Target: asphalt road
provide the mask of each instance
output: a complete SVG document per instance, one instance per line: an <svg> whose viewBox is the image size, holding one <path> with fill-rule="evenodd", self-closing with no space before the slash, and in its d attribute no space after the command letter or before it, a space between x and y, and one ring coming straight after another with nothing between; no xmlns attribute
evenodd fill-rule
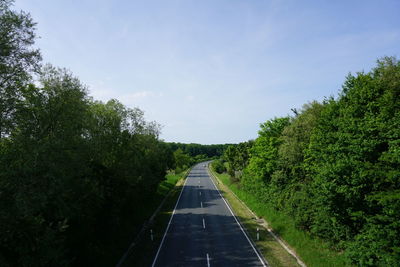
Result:
<svg viewBox="0 0 400 267"><path fill-rule="evenodd" d="M185 183L166 231L154 260L152 266L232 266L266 266L238 223L213 183L207 171L206 163L200 163L193 167Z"/></svg>

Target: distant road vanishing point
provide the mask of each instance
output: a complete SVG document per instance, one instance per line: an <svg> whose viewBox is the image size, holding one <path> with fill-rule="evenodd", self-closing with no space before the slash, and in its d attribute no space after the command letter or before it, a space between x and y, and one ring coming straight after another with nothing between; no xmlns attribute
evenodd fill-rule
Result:
<svg viewBox="0 0 400 267"><path fill-rule="evenodd" d="M258 252L240 225L208 174L207 167L208 162L195 165L188 176L176 204L174 212L170 220L152 265L153 267L158 266L209 266L238 266L242 267L247 266L268 266Z"/></svg>

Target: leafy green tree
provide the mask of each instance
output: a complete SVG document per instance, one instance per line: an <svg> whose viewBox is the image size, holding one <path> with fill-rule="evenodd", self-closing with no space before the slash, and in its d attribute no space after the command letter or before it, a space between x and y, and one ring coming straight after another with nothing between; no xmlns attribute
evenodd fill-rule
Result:
<svg viewBox="0 0 400 267"><path fill-rule="evenodd" d="M309 194L309 185L311 178L305 165L305 153L309 146L311 136L317 124L324 105L315 101L308 104L305 104L301 110L296 112L294 117L290 119L290 124L283 129L281 137L282 142L279 147L278 152L278 169L272 174L269 186L270 188L274 206L279 209L293 216L297 226L303 229L309 229L311 222L311 216L310 212L312 203Z"/></svg>
<svg viewBox="0 0 400 267"><path fill-rule="evenodd" d="M296 116L290 119L290 124L286 126L282 132L282 143L279 148L279 157L282 161L281 166L289 166L293 169L299 164L301 164L304 160L305 151L309 145L311 135L314 129L317 124L321 112L323 108L323 105L315 101L308 104L303 105L302 110L296 112Z"/></svg>
<svg viewBox="0 0 400 267"><path fill-rule="evenodd" d="M173 153L174 155L174 156L176 167L177 172L179 172L187 168L191 165L192 161L191 157L187 154L182 151L182 149L178 149Z"/></svg>
<svg viewBox="0 0 400 267"><path fill-rule="evenodd" d="M218 160L215 160L211 163L213 168L216 172L220 173L220 174L226 171L226 169L222 160L220 159L216 159Z"/></svg>
<svg viewBox="0 0 400 267"><path fill-rule="evenodd" d="M32 48L36 37L35 30L35 24L28 13L13 11L11 8L13 1L5 0L0 0L0 139L9 134L14 125L14 115L16 110L16 106L22 97L22 89L30 82L32 74L38 71L41 58L39 50Z"/></svg>
<svg viewBox="0 0 400 267"><path fill-rule="evenodd" d="M172 151L176 151L177 149L181 149L184 153L188 154L192 157L196 157L198 155L206 155L206 158L209 159L214 157L218 157L222 155L224 151L229 145L227 144L219 144L205 145L192 143L188 144L180 143L174 143L172 142L167 144L170 148Z"/></svg>
<svg viewBox="0 0 400 267"><path fill-rule="evenodd" d="M400 159L399 155L400 119L400 62L394 58L384 58L378 61L378 66L369 73L359 73L355 76L349 75L346 80L342 92L337 101L330 100L328 107L322 111L320 121L312 137L308 157L313 177L312 189L314 193L314 221L311 229L315 234L333 241L349 241L347 253L354 262L361 265L383 265L388 266L399 262L399 241L400 231L399 224L400 214L398 209L400 201L399 195Z"/></svg>
<svg viewBox="0 0 400 267"><path fill-rule="evenodd" d="M85 147L80 137L84 132L84 120L87 110L85 90L78 81L64 71L48 68L41 79L43 88L38 88L32 85L23 90L23 101L19 104L15 113L15 123L17 128L4 143L0 162L1 166L0 179L2 213L1 220L4 231L1 231L1 245L5 252L2 256L6 264L22 266L41 265L64 265L68 263L65 257L66 249L63 242L65 232L68 226L70 216L77 211L73 209L74 204L79 205L71 195L71 184L75 184L77 179L85 175L85 163L79 150ZM76 183L83 186L85 183Z"/></svg>
<svg viewBox="0 0 400 267"><path fill-rule="evenodd" d="M236 145L230 145L225 151L223 155L224 160L228 163L228 170L227 168L228 173L231 177L235 177L235 160L237 152L236 147Z"/></svg>
<svg viewBox="0 0 400 267"><path fill-rule="evenodd" d="M0 0L0 230L0 266L112 266L146 219L147 203L153 203L160 199L156 189L161 181L165 179L166 170L173 167L174 160L172 152L168 145L158 139L161 127L155 122L147 122L142 111L136 108L132 109L126 107L115 99L105 103L94 101L88 97L85 86L68 71L47 65L39 70L40 53L32 47L35 37L35 26L28 13L11 11L12 1ZM37 79L37 83L33 84L33 74Z"/></svg>
<svg viewBox="0 0 400 267"><path fill-rule="evenodd" d="M250 158L249 163L244 172L242 179L242 184L245 189L257 195L260 199L264 199L268 198L268 194L264 193L266 189L265 185L268 184L271 179L271 175L277 170L278 164L278 152L279 146L282 142L281 138L281 134L284 128L288 125L290 120L287 116L283 118L276 118L268 121L261 125L261 130L259 131L259 135L254 144L250 152L251 157Z"/></svg>
<svg viewBox="0 0 400 267"><path fill-rule="evenodd" d="M253 145L254 141L250 140L250 141L228 146L223 155L224 160L228 163L228 173L230 174L231 178L234 182L240 180L242 173L244 169L248 164L250 156L250 151Z"/></svg>
<svg viewBox="0 0 400 267"><path fill-rule="evenodd" d="M260 201L292 216L296 226L330 242L337 249L344 250L352 264L363 266L399 266L400 237L400 180L400 141L400 62L396 59L387 57L378 61L377 67L368 73L359 73L355 76L348 75L338 99L330 98L321 103L313 102L306 105L291 118L281 118L268 121L262 125L259 135L250 151L250 158L240 183L244 189L255 195ZM228 163L232 176L238 166L240 152L237 145L232 145L225 151L224 158Z"/></svg>
<svg viewBox="0 0 400 267"><path fill-rule="evenodd" d="M145 121L141 110L127 108L114 99L106 103L93 102L87 96L85 87L67 71L48 66L43 69L40 79L41 86L30 85L22 90L23 95L15 113L15 128L10 135L2 140L0 150L0 226L5 230L0 232L0 266L43 266L47 265L108 266L114 263L130 240L128 234L143 224L143 212L147 205L137 205L155 199L158 185L164 178L167 169L171 167L173 156L163 143L158 140L159 128L155 123Z"/></svg>

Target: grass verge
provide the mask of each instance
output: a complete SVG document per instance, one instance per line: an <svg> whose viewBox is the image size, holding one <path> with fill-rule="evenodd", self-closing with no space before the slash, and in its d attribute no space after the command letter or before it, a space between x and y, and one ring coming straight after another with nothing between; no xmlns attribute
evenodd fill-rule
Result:
<svg viewBox="0 0 400 267"><path fill-rule="evenodd" d="M270 228L284 240L294 249L296 253L308 267L333 266L349 266L343 254L339 252L331 250L326 242L316 238L311 237L308 233L298 230L295 226L292 219L288 216L279 212L264 204L259 202L254 196L240 189L237 184L231 182L228 174L219 174L212 170L214 175L222 182L219 185L224 193L224 195L240 218L250 234L253 240L256 240L256 228L259 227L253 215L249 212L246 214L242 209L247 209L234 202L241 203L228 191L231 191L253 211L258 217L263 218L268 222ZM277 247L278 242L270 240L272 238L266 229L263 229L260 235L262 242L256 242L257 246L264 256L269 262L271 266L291 266L287 264L292 264Z"/></svg>
<svg viewBox="0 0 400 267"><path fill-rule="evenodd" d="M160 210L156 215L152 223L147 227L139 241L134 246L121 266L151 266L152 263L163 236L169 220L184 183L188 170L179 174L167 174L166 180L161 183L160 184L157 190L158 193L166 197L165 201ZM151 239L151 229L153 233L153 242ZM155 210L158 207L154 207Z"/></svg>

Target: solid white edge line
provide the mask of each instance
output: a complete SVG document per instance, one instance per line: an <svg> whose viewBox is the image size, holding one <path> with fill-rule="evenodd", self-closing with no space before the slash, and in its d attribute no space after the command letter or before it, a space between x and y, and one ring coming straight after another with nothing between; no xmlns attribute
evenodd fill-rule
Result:
<svg viewBox="0 0 400 267"><path fill-rule="evenodd" d="M208 169L207 170L209 177L220 196L221 198L224 202L228 208L235 220L239 226L244 235L256 254L263 266L266 267L266 266L263 260L256 249L247 235L239 222L231 209L226 201L221 194L219 190L215 184L212 178L211 177L212 173L211 175Z"/></svg>
<svg viewBox="0 0 400 267"><path fill-rule="evenodd" d="M169 221L166 229L159 247L153 262L152 265L152 267L154 267L158 257L160 251L164 242L165 238L170 226L171 222L176 210L176 208L180 200L182 194L186 185L186 183L188 180L190 173L190 171L187 177L184 184L177 201L172 214Z"/></svg>

